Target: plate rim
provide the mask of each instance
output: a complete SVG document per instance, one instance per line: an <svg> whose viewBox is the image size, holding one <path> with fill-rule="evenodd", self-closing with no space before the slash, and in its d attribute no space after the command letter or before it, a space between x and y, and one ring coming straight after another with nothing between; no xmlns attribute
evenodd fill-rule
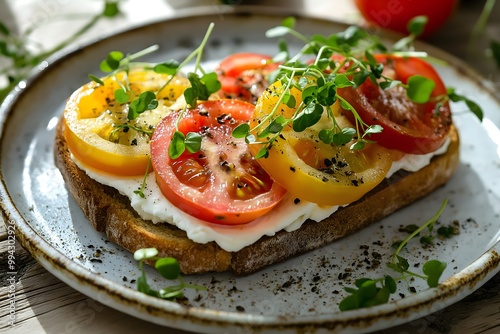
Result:
<svg viewBox="0 0 500 334"><path fill-rule="evenodd" d="M406 299L398 300L376 307L346 312L336 312L311 316L303 316L292 318L280 315L270 316L239 312L219 311L208 308L186 307L176 303L151 297L106 278L100 277L66 256L46 242L28 223L17 208L4 181L3 172L0 168L0 205L5 224L12 220L16 222L16 238L42 266L70 286L94 299L102 292L112 297L112 307L120 311L142 319L146 316L147 320L164 326L177 327L168 321L174 320L185 326L188 320L191 330L205 331L208 324L219 327L248 326L262 330L288 330L309 326L315 330L335 328L357 330L380 329L402 324L439 310L456 302L481 286L500 270L500 241L495 244L481 256L461 271L442 282L438 288L424 290ZM19 99L29 91L29 87L59 63L90 47L97 47L110 38L123 36L155 25L168 24L174 21L195 17L213 15L213 6L177 11L175 16L140 25L98 38L63 50L46 59L46 66L33 69L25 81L25 89L18 86L6 98L0 106L0 164L2 160L2 145L4 128ZM304 15L289 9L285 15L282 10L271 10L264 6L224 7L224 15L260 15L273 16L278 19L290 15L307 19L320 20L334 25L346 27L350 24L312 15ZM500 94L487 85L487 81L465 62L438 48L422 42L417 42L418 48L430 50L432 54L439 54L453 66L461 69L468 78L472 79L498 103ZM439 300L449 294L458 296L459 299L447 299L429 312L427 307L415 310L420 305L427 306L431 299ZM410 316L393 318L390 314L395 311L406 313L411 310ZM381 35L390 37L397 35L383 30ZM132 302L127 306L123 307L123 302ZM460 279L461 284L456 284L455 279ZM358 327L360 323L365 323L364 327ZM387 319L382 318L389 315Z"/></svg>

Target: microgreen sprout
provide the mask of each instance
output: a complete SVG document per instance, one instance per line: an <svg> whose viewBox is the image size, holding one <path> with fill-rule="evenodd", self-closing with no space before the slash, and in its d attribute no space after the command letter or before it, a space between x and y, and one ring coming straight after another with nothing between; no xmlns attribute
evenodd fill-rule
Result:
<svg viewBox="0 0 500 334"><path fill-rule="evenodd" d="M190 72L187 76L191 86L186 89L183 94L187 104L190 108L195 108L199 100L208 100L210 96L221 88L221 84L216 73L212 72L206 73L204 69L201 67L201 63L203 52L209 37L215 24L211 23L199 47L194 50L179 66L178 69L184 66L196 57L194 72ZM201 135L195 132L190 132L186 134L179 131L178 126L187 108L187 105L179 114L176 125L176 131L173 136L169 148L169 156L173 159L177 159L186 149L192 153L197 152L201 146ZM168 64L162 64L166 67Z"/></svg>
<svg viewBox="0 0 500 334"><path fill-rule="evenodd" d="M134 252L134 259L139 262L139 266L141 271L141 275L137 281L137 290L151 296L169 300L174 300L185 297L183 291L188 288L198 290L206 290L206 288L201 286L186 284L181 275L181 269L179 263L175 258L169 257L158 257L158 250L155 248L142 248ZM164 278L172 280L178 279L179 284L170 286L159 290L152 289L148 282L144 265L144 261L154 261L154 267Z"/></svg>
<svg viewBox="0 0 500 334"><path fill-rule="evenodd" d="M407 28L410 34L408 36L404 37L398 41L393 45L393 51L399 51L408 50L412 45L415 39L423 33L425 26L428 22L428 18L425 16L417 16L408 21Z"/></svg>
<svg viewBox="0 0 500 334"><path fill-rule="evenodd" d="M377 279L365 278L356 279L355 283L355 287L346 287L344 290L350 294L342 300L339 305L340 310L344 311L384 304L388 302L391 294L395 293L397 289L397 282L402 280L406 281L410 278L417 278L425 280L430 289L438 286L440 278L446 267L446 263L438 260L430 260L425 263L422 268L422 273L416 273L409 270L410 266L408 260L399 254L408 243L412 239L425 229L432 230L437 220L447 205L447 200L444 200L437 213L421 226L412 225L407 229L412 231L409 236L401 242L399 242L396 250L387 266L399 274L396 278L389 275Z"/></svg>
<svg viewBox="0 0 500 334"><path fill-rule="evenodd" d="M134 190L134 193L138 195L142 198L146 198L145 197L144 191L146 187L147 176L148 176L151 165L151 159L148 160L148 166L147 164L146 170L143 176L143 180L142 180L140 188L136 190Z"/></svg>
<svg viewBox="0 0 500 334"><path fill-rule="evenodd" d="M121 104L129 103L129 109L127 117L129 121L136 119L139 115L147 110L154 110L158 105L155 93L150 91L143 92L138 96L131 90L129 81L128 80L128 74L132 66L139 64L133 61L137 59L157 50L158 50L158 46L156 44L136 53L125 56L121 51L111 51L107 56L100 64L101 71L108 73L103 79L114 77L120 88L114 91L114 95L115 101ZM94 75L89 75L90 79L99 85L105 85L103 80ZM123 74L124 78L123 82L117 78L119 74ZM130 123L125 124L127 128L131 128Z"/></svg>

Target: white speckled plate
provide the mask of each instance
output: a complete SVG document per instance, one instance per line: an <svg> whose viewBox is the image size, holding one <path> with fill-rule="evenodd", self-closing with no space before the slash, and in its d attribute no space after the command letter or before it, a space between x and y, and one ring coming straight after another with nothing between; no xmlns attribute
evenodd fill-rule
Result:
<svg viewBox="0 0 500 334"><path fill-rule="evenodd" d="M0 197L5 219L17 225L18 239L44 267L69 285L89 296L122 311L162 325L195 331L217 333L243 333L258 330L268 333L311 332L323 333L339 330L362 332L385 328L415 319L450 305L474 291L498 271L500 224L500 104L483 79L458 60L426 45L420 46L432 55L447 60L450 65L437 67L446 82L479 102L487 113L482 125L460 105L454 105L454 119L462 136L461 161L457 173L449 183L424 199L353 235L329 246L271 267L248 277L236 278L229 274L211 274L186 278L189 282L206 286L209 292L187 292L188 302L184 305L153 298L137 292L133 283L139 273L137 265L130 254L110 242L92 229L67 191L60 175L53 162L52 151L54 127L71 92L87 81L87 73L97 73L100 60L111 50L133 52L158 43L162 49L148 59L154 61L171 58L181 59L197 45L203 36L209 22L214 21L216 26L208 47L206 61L217 60L232 52L246 50L273 54L277 51L276 42L265 38L264 31L280 23L283 15L241 6L231 12L215 14L214 7L194 10L188 15L125 32L51 59L45 68L38 68L26 83L26 87L11 94L0 108L1 168ZM423 281L408 282L417 291L412 294L404 283L389 304L343 313L338 310L338 303L344 295L344 286L353 284L354 279L367 276L378 277L389 271L384 264L390 258L392 242L405 236L398 230L400 225L421 224L434 214L445 198L449 198L449 204L440 220L441 224L460 223L460 234L449 240L437 242L426 250L417 242L410 245L406 255L415 267L427 258L437 258L448 263L441 286L428 290ZM311 18L298 18L298 29L306 34L326 34L346 28L338 23ZM151 272L156 287L167 283Z"/></svg>

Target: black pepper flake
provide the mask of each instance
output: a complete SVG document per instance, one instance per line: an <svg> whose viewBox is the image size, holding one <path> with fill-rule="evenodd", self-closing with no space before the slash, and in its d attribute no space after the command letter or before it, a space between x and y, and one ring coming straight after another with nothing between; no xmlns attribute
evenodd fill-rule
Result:
<svg viewBox="0 0 500 334"><path fill-rule="evenodd" d="M239 306L236 306L236 310L239 312L245 312L245 308L241 306L237 305Z"/></svg>
<svg viewBox="0 0 500 334"><path fill-rule="evenodd" d="M135 137L131 142L131 146L137 146L137 140Z"/></svg>
<svg viewBox="0 0 500 334"><path fill-rule="evenodd" d="M293 173L294 172L296 171L295 167L291 166L290 165L290 169Z"/></svg>
<svg viewBox="0 0 500 334"><path fill-rule="evenodd" d="M409 289L412 293L416 293L416 288L412 286L411 285Z"/></svg>
<svg viewBox="0 0 500 334"><path fill-rule="evenodd" d="M294 204L296 204L300 203L300 199L299 198L295 198L294 200Z"/></svg>
<svg viewBox="0 0 500 334"><path fill-rule="evenodd" d="M127 282L128 280L129 279L125 276L123 276L122 280L123 282Z"/></svg>
<svg viewBox="0 0 500 334"><path fill-rule="evenodd" d="M336 167L342 168L347 166L348 164L342 161L337 161L336 165L338 166Z"/></svg>

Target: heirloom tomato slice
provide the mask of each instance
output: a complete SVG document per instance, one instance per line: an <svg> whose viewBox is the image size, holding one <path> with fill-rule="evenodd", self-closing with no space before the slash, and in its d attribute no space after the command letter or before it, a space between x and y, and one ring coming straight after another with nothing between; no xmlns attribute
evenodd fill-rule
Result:
<svg viewBox="0 0 500 334"><path fill-rule="evenodd" d="M346 145L325 144L318 136L320 129L332 128L332 120L324 115L317 124L300 132L296 132L288 125L284 127L281 133L268 149L268 157L257 160L272 177L292 194L300 199L323 205L343 205L356 201L382 181L390 168L392 163L392 156L390 151L378 145L369 144L362 150L353 151ZM254 114L250 122L251 129L259 125L261 130L266 127L266 117L276 109L275 117L282 116L289 119L293 116L296 110L283 104L276 107L280 96L283 92L282 84L278 81L271 85L263 94L257 103ZM338 124L342 127L353 126L339 113L338 103L332 106ZM291 92L298 104L301 100L301 92L293 86ZM258 144L249 145L251 152L255 155L263 146ZM259 142L269 141L269 137L259 138L259 129L253 133Z"/></svg>
<svg viewBox="0 0 500 334"><path fill-rule="evenodd" d="M267 77L270 73L278 68L278 64L273 62L270 56L257 53L235 53L222 60L217 70L218 76L222 86L220 93L221 97L226 98L233 98L255 103L258 98L268 85Z"/></svg>
<svg viewBox="0 0 500 334"><path fill-rule="evenodd" d="M248 121L254 109L252 104L240 100L223 99L199 103L197 108L180 115L180 111L171 113L159 123L151 142L152 165L155 172L157 183L165 197L180 209L195 217L208 222L220 224L240 224L249 222L263 215L280 202L286 192L284 188L275 183L250 153L244 139L237 139L232 136L233 129L238 125ZM168 150L179 118L178 130L186 135L191 131L202 135L201 149L194 153L184 152L179 158L173 159L169 156Z"/></svg>
<svg viewBox="0 0 500 334"><path fill-rule="evenodd" d="M170 111L169 107L183 92L189 84L188 80L184 78L175 78L165 88L158 92L170 76L155 73L151 70L139 69L132 69L126 79L124 74L103 79L104 85L99 85L94 82L88 83L73 93L68 102L64 112L65 136L69 149L76 159L88 167L100 171L117 175L131 176L144 175L148 167L150 156L149 142L151 134L160 120ZM128 79L132 95L138 96L146 90L157 92L156 97L159 103L158 107L153 110L147 110L133 120L128 121L128 103L118 103L115 99L115 91L121 88L118 79L123 86Z"/></svg>
<svg viewBox="0 0 500 334"><path fill-rule="evenodd" d="M448 102L441 103L439 99L447 94L446 88L439 75L430 64L419 58L406 58L387 55L376 55L377 61L384 64L384 74L402 82L406 84L409 78L414 75L419 75L431 80L435 83L429 102L420 104L412 101L407 97L406 91L403 87L399 86L384 90L376 85L371 80L367 80L359 87L353 90L351 87L338 89L338 94L347 100L354 108L365 123L369 125L380 125L384 130L380 133L373 134L368 138L385 147L412 154L424 154L432 152L441 147L448 135L452 121L451 110ZM344 115L353 121L355 117L347 110Z"/></svg>

